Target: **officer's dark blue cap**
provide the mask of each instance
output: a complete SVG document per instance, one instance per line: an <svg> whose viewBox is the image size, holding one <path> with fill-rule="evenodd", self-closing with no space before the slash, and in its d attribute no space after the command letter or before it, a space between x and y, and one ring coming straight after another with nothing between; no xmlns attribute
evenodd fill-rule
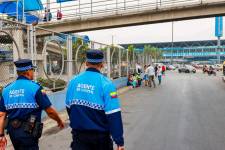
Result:
<svg viewBox="0 0 225 150"><path fill-rule="evenodd" d="M102 51L98 50L88 50L86 54L87 62L94 63L99 63L103 62L104 58L104 55Z"/></svg>
<svg viewBox="0 0 225 150"><path fill-rule="evenodd" d="M21 59L19 60L14 62L15 66L16 66L16 70L18 71L22 71L21 72L30 70L36 68L34 65L33 67L32 60L28 59Z"/></svg>

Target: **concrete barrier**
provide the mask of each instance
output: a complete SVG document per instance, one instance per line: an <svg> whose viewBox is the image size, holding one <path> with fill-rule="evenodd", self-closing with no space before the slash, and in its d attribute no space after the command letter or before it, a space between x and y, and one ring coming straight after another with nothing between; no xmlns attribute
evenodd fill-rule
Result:
<svg viewBox="0 0 225 150"><path fill-rule="evenodd" d="M117 89L127 86L127 82L128 78L126 77L123 77L113 80L113 82L117 88Z"/></svg>
<svg viewBox="0 0 225 150"><path fill-rule="evenodd" d="M64 91L55 92L55 93L48 94L48 96L52 104L57 111L61 111L65 109L65 104L66 90L62 90ZM126 86L127 84L127 79L128 81L127 77L123 77L121 78L120 78L113 80L113 82L117 88L118 89ZM45 117L46 115L44 112L42 116Z"/></svg>

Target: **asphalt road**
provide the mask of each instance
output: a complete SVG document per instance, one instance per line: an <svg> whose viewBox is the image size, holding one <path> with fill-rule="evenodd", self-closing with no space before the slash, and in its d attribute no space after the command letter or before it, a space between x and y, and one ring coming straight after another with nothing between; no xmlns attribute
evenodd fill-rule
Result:
<svg viewBox="0 0 225 150"><path fill-rule="evenodd" d="M194 74L181 74L170 72L163 79L162 85L155 88L144 87L132 90L120 96L122 102L124 129L125 127L125 144L127 150L225 150L225 83L221 82L221 77L204 75L200 73ZM47 150L68 150L71 140L70 128L68 128L56 133L54 130L43 138L41 140L40 145L40 149Z"/></svg>

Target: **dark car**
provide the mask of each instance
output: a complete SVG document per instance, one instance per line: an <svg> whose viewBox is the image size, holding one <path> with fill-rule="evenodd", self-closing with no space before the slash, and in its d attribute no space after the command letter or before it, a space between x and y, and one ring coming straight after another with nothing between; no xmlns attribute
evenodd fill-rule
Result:
<svg viewBox="0 0 225 150"><path fill-rule="evenodd" d="M193 66L187 65L180 67L178 70L179 73L196 73L196 70Z"/></svg>

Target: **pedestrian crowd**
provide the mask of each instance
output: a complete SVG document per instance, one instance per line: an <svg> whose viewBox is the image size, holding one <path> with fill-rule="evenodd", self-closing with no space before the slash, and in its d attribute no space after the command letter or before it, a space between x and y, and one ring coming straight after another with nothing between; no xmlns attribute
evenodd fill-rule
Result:
<svg viewBox="0 0 225 150"><path fill-rule="evenodd" d="M143 70L141 66L138 62L136 65L135 73L131 74L129 74L128 79L127 86L131 86L133 88L141 87L142 85L156 88L156 84L155 80L157 77L158 81L158 85L161 85L162 81L162 76L166 75L165 74L166 68L164 65L157 65L159 64L154 65L152 64L148 65L144 65L144 69Z"/></svg>

